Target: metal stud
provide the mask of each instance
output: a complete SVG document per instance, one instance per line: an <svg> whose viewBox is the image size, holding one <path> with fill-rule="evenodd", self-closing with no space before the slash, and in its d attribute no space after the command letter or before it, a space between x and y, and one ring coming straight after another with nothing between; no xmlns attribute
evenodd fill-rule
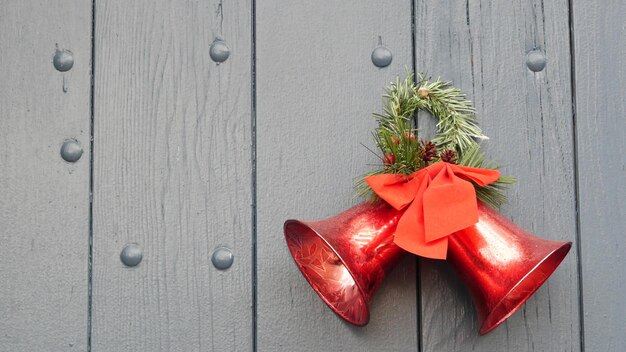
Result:
<svg viewBox="0 0 626 352"><path fill-rule="evenodd" d="M57 49L53 58L53 64L56 69L61 72L65 72L69 70L73 67L74 61L73 55L71 51L67 50L63 50Z"/></svg>
<svg viewBox="0 0 626 352"><path fill-rule="evenodd" d="M136 266L142 261L143 255L141 248L136 244L127 244L123 249L120 254L120 259L124 265L129 266L127 267L132 267Z"/></svg>
<svg viewBox="0 0 626 352"><path fill-rule="evenodd" d="M391 63L393 58L390 50L382 44L382 38L380 35L378 38L378 46L372 51L371 56L371 60L375 66L381 68L386 67Z"/></svg>
<svg viewBox="0 0 626 352"><path fill-rule="evenodd" d="M532 49L527 55L526 62L527 66L531 71L536 72L542 71L545 67L547 61L545 55L541 50L537 49Z"/></svg>
<svg viewBox="0 0 626 352"><path fill-rule="evenodd" d="M213 253L211 260L215 268L222 270L226 270L232 266L234 260L234 256L229 248L225 247L217 247Z"/></svg>
<svg viewBox="0 0 626 352"><path fill-rule="evenodd" d="M60 150L61 157L68 162L74 162L78 161L81 157L83 153L82 147L78 141L74 139L67 139L63 144Z"/></svg>
<svg viewBox="0 0 626 352"><path fill-rule="evenodd" d="M227 44L221 39L217 37L210 47L210 56L213 61L219 64L227 60L230 54L230 50Z"/></svg>

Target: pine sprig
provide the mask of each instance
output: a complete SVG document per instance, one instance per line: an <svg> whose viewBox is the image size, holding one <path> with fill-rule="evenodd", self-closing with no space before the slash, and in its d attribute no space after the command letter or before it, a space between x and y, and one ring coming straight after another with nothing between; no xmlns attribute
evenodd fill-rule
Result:
<svg viewBox="0 0 626 352"><path fill-rule="evenodd" d="M372 199L378 198L364 181L365 177L387 173L408 175L433 163L442 160L449 162L457 161L461 165L496 169L497 165L486 161L485 155L479 151L480 146L476 141L488 139L477 125L473 106L463 93L449 82L445 82L438 79L432 82L419 75L419 82L415 83L413 74L408 74L404 81L398 78L385 89L383 114L373 114L379 125L373 133L376 145L381 155L377 154L383 163L383 167L369 173L357 180L356 187L357 194ZM503 191L514 182L514 177L501 177L496 183L483 187L475 184L478 198L496 208L507 201ZM431 142L418 140L418 131L413 124L413 116L418 109L430 112L437 120L438 133Z"/></svg>
<svg viewBox="0 0 626 352"><path fill-rule="evenodd" d="M490 206L497 209L502 205L506 203L506 197L504 193L510 185L515 183L516 181L515 177L509 176L501 176L496 182L485 186L480 186L475 184L476 193L478 198ZM493 169L499 169L500 165L492 161L486 161L486 155L480 151L480 145L476 144L465 152L459 161L460 165L478 168Z"/></svg>
<svg viewBox="0 0 626 352"><path fill-rule="evenodd" d="M476 140L481 140L488 139L477 125L474 113L474 108L472 104L461 90L455 87L449 82L445 82L438 79L432 83L420 76L420 81L418 84L417 95L422 98L420 108L429 112L438 119L437 127L439 133L432 139L439 149L449 149L454 150L460 154L477 144Z"/></svg>

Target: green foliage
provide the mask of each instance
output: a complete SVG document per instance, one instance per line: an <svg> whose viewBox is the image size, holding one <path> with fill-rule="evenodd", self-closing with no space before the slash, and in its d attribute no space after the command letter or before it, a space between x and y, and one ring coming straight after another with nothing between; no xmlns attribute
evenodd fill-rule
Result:
<svg viewBox="0 0 626 352"><path fill-rule="evenodd" d="M418 86L418 91L426 92L428 95L421 100L421 108L429 112L438 119L437 127L439 133L432 139L439 149L448 149L456 151L460 156L468 149L476 145L476 139L481 140L488 139L477 125L475 118L473 105L459 89L451 85L451 82L444 82L438 79L433 82L426 81L421 76ZM417 97L422 97L418 93Z"/></svg>
<svg viewBox="0 0 626 352"><path fill-rule="evenodd" d="M365 177L384 173L408 175L427 166L432 162L440 161L440 156L450 157L455 155L459 165L488 168L498 168L495 164L486 162L484 154L479 151L480 146L476 141L488 139L477 125L473 105L459 89L439 79L431 82L420 75L417 84L414 80L414 74L408 74L404 81L398 78L385 89L383 114L373 114L379 125L373 133L378 152L374 153L379 156L383 167L369 173L358 180L356 186L357 194L373 199L377 197L364 181ZM418 140L418 131L414 125L414 114L419 110L430 112L437 120L438 133L432 140L437 151L430 150L427 142ZM501 177L496 183L483 187L476 185L477 197L493 207L498 207L507 200L502 192L515 180L510 177Z"/></svg>

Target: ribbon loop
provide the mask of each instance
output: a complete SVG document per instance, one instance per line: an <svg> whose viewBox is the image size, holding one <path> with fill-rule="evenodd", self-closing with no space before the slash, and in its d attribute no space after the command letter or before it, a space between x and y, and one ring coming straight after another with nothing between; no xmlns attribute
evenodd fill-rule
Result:
<svg viewBox="0 0 626 352"><path fill-rule="evenodd" d="M419 187L419 181L412 174L410 178L403 175L391 174L383 174L381 175L371 176L366 178L366 181L376 194L397 210L401 210L412 202L413 202Z"/></svg>

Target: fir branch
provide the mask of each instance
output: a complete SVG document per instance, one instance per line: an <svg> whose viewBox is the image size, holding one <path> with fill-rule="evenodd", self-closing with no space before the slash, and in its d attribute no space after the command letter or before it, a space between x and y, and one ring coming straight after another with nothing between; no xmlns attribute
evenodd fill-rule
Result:
<svg viewBox="0 0 626 352"><path fill-rule="evenodd" d="M419 107L429 112L438 119L437 127L439 132L433 139L439 150L449 149L455 150L460 156L468 149L477 144L476 139L480 140L487 139L477 125L474 113L474 107L461 90L455 87L449 82L445 82L438 79L433 82L426 81L421 75L417 90L418 96L422 99Z"/></svg>
<svg viewBox="0 0 626 352"><path fill-rule="evenodd" d="M370 172L363 176L357 179L355 187L357 197L358 196L366 199L369 201L374 201L378 199L378 196L374 193L370 187L365 181L366 177L378 175L386 173L385 169L379 169L374 171Z"/></svg>
<svg viewBox="0 0 626 352"><path fill-rule="evenodd" d="M363 179L369 176L387 173L408 175L427 166L432 162L440 161L440 155L447 161L458 160L459 165L496 169L497 165L485 161L485 155L479 151L480 145L475 141L488 139L477 125L473 105L459 89L439 79L432 82L424 79L423 75L419 75L419 82L415 83L413 74L409 72L404 80L398 78L385 89L383 114L373 114L379 125L373 133L376 145L380 154L376 154L383 163L383 167L368 173L356 181L356 190L358 195L374 199L378 198ZM514 178L502 176L496 183L483 187L475 184L478 198L493 207L498 207L507 201L503 191L514 182ZM419 142L418 131L413 125L413 116L417 110L429 111L437 120L438 133L433 139L437 151L433 154L432 143L425 141Z"/></svg>
<svg viewBox="0 0 626 352"><path fill-rule="evenodd" d="M509 176L501 176L496 182L486 186L481 186L475 183L473 183L475 187L477 196L480 200L493 208L498 209L502 205L507 203L504 193L510 185L515 183L516 181L515 177ZM485 154L480 151L480 145L476 144L464 153L459 161L459 165L478 168L493 169L499 169L501 166L492 161L487 162Z"/></svg>

